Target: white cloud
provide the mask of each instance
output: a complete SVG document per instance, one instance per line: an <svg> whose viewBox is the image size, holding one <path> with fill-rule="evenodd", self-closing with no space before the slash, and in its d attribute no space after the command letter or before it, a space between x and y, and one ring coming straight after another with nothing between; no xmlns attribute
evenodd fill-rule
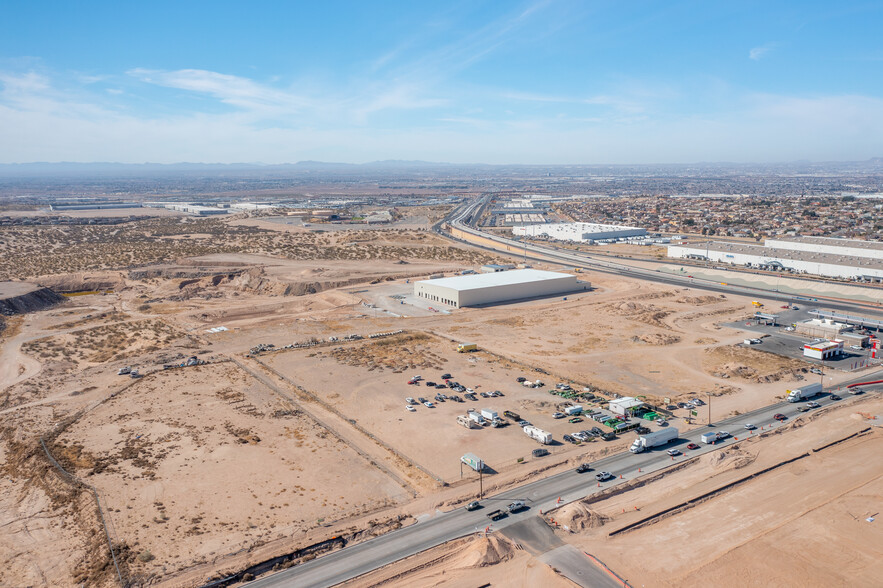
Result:
<svg viewBox="0 0 883 588"><path fill-rule="evenodd" d="M756 61L761 59L765 55L772 49L772 45L765 45L752 48L749 52L749 58Z"/></svg>

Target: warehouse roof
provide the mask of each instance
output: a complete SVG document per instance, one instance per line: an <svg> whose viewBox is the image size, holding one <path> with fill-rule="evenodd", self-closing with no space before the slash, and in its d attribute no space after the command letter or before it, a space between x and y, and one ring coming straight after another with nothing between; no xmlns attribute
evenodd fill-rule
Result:
<svg viewBox="0 0 883 588"><path fill-rule="evenodd" d="M833 246L851 248L866 249L883 253L883 242L879 241L874 241L851 239L830 237L810 236L794 236L792 237L779 237L770 240L783 243L792 242Z"/></svg>
<svg viewBox="0 0 883 588"><path fill-rule="evenodd" d="M567 278L577 278L571 274L530 269L522 269L483 274L470 275L424 280L417 283L422 283L449 288L460 291L479 289L491 287L515 285L524 283Z"/></svg>

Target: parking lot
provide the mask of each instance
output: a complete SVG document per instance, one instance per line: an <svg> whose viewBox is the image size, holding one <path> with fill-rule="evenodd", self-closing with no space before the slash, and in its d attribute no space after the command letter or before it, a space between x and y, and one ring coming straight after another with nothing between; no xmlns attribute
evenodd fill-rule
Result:
<svg viewBox="0 0 883 588"><path fill-rule="evenodd" d="M445 340L429 337L405 345L411 358L430 357L434 367L410 367L399 370L374 368L344 360L340 353L292 350L266 357L270 365L310 390L322 395L323 400L376 435L384 442L443 479L453 482L460 478L460 457L470 451L486 462L491 472L508 470L545 457L533 457L533 449L547 449L553 456L570 455L577 457L586 451L586 443L576 444L566 442L563 436L596 427L603 432L612 431L609 427L583 416L554 417L555 412L564 412L566 407L578 403L587 408L606 407L608 402L569 400L550 393L558 382L543 374L482 352L457 354L455 345ZM505 425L500 427L484 426L470 429L458 424L457 417L468 411L495 410ZM544 445L526 435L517 423L520 418L552 434L553 442ZM631 431L613 440L587 439L592 448L616 446L620 450L633 440L635 433ZM466 393L429 386L428 382L443 386L446 373L464 387L475 391L475 400L467 400ZM379 349L377 342L352 343L352 357L366 357ZM520 377L542 380L546 386L528 388L516 380ZM459 396L463 402L435 400L438 393ZM641 425L656 430L658 424L642 421ZM416 384L407 384L416 375L423 377ZM431 408L421 403L420 398L433 403ZM408 409L407 397L413 399L412 410ZM499 390L500 396L489 396Z"/></svg>

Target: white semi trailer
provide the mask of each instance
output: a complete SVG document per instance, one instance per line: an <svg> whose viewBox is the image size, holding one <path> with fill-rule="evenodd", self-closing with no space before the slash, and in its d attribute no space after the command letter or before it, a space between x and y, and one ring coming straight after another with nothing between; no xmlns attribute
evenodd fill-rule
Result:
<svg viewBox="0 0 883 588"><path fill-rule="evenodd" d="M803 401L815 396L822 392L822 383L815 383L813 384L809 384L798 389L788 391L787 401L793 403Z"/></svg>
<svg viewBox="0 0 883 588"><path fill-rule="evenodd" d="M679 435L678 429L671 427L654 432L637 437L628 450L633 453L639 453L650 448L666 444L677 439Z"/></svg>

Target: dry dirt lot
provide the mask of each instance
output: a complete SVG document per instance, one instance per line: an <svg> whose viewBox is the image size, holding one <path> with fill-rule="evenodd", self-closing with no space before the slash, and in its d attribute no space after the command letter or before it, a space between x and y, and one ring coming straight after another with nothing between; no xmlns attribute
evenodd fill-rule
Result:
<svg viewBox="0 0 883 588"><path fill-rule="evenodd" d="M52 450L62 464L97 487L111 513L115 529L133 557L127 562L134 576L166 575L196 563L210 561L260 541L301 533L315 527L321 519L336 520L375 509L405 498L402 488L333 436L229 362L158 372L88 413L58 438ZM140 557L148 551L155 559Z"/></svg>
<svg viewBox="0 0 883 588"><path fill-rule="evenodd" d="M556 443L547 447L555 455L581 453L587 449L561 443L562 435L592 425L570 424L564 419L552 419L552 413L570 403L548 393L554 382L543 388L528 389L516 382L517 376L548 377L524 369L484 352L462 354L456 353L456 344L432 335L417 332L375 341L365 341L333 347L279 352L263 358L268 365L309 390L402 453L450 483L460 479L459 457L468 452L476 453L497 472L507 472L530 464L532 450L541 446L513 423L506 427L467 429L456 422L457 415L466 415L466 408L496 410L502 418L504 410L510 410L555 435ZM433 397L440 391L421 382L415 386L406 384L413 375L420 374L428 381L440 382L443 373L450 373L456 381L479 392L500 390L505 396L461 402L434 402ZM436 404L433 409L417 404L413 413L406 410L406 397L424 397ZM593 445L609 447L623 443L599 443ZM518 457L526 460L524 464L517 463Z"/></svg>

